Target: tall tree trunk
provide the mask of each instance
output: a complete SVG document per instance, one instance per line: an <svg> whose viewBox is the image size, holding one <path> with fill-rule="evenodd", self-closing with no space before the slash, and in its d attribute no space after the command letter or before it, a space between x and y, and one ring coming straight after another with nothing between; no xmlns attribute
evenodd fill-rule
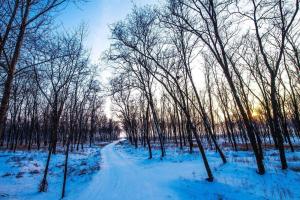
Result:
<svg viewBox="0 0 300 200"><path fill-rule="evenodd" d="M0 133L2 133L3 125L4 125L8 108L10 95L15 71L17 63L19 58L20 52L23 42L26 29L27 18L28 18L30 6L30 1L27 1L26 5L25 6L24 16L23 16L19 31L16 42L12 59L8 67L8 69L7 76L5 81L4 86L1 103L0 106Z"/></svg>

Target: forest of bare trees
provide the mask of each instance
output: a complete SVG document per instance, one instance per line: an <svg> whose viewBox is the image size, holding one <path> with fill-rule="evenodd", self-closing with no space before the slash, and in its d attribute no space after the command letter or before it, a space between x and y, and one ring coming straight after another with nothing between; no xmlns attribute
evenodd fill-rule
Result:
<svg viewBox="0 0 300 200"><path fill-rule="evenodd" d="M1 100L0 111L0 143L3 148L15 151L19 149L32 150L43 148L48 149L48 156L39 191L47 191L47 176L51 155L56 153L57 145L65 147L66 154L64 186L67 172L68 152L82 148L84 143L92 144L96 141L111 141L117 138L120 130L115 122L107 118L103 111L104 98L101 94L102 89L97 79L98 67L91 64L89 60L89 51L84 45L86 34L86 27L82 25L73 30L58 30L53 22L55 16L71 3L79 3L66 0L18 0L14 1L0 0L0 96ZM64 188L61 196L64 197Z"/></svg>
<svg viewBox="0 0 300 200"><path fill-rule="evenodd" d="M65 196L67 178L69 153L78 152L96 145L100 157L100 145L111 143L103 152L107 166L94 182L96 190L99 183L108 183L109 187L102 185L101 191L110 197L110 191L102 191L111 186L119 185L115 191L123 192L127 195L126 175L131 174L129 182L136 184L136 189L153 190L142 187L152 187L152 177L139 182L147 173L146 166L135 158L124 141L115 141L124 135L131 145L137 148L145 148L148 158L153 160L158 151L161 162L168 154L168 150L175 148L191 154L199 153L204 165L206 180L210 182L214 181L215 170L208 152L214 152L222 166L227 166L232 160L227 154L234 152L246 151L252 156L258 176L263 175L270 169L266 160L266 151L272 150L274 159L282 170L290 168L288 156L300 150L300 29L299 0L165 0L156 5L139 7L135 6L124 19L110 25L110 47L104 53L101 60L104 67L91 61L91 50L86 43L88 28L84 23L72 29L67 29L56 22L56 17L71 5L79 6L89 0L0 0L0 150L14 154L21 152L42 152L45 156L41 171L36 172L40 178L36 190L46 193L51 175L51 166L57 154L63 152L63 160L61 176L62 184L61 199ZM100 78L103 68L108 69L111 76L106 86ZM106 99L111 101L113 116L108 118ZM97 153L95 157L87 156L101 166ZM88 165L86 161L78 162L78 165ZM3 181L8 176L12 174L3 174ZM183 179L180 174L176 179Z"/></svg>
<svg viewBox="0 0 300 200"><path fill-rule="evenodd" d="M216 149L223 163L227 161L222 149L230 147L234 150L251 150L257 164L257 172L261 175L265 173L264 152L267 148L277 148L282 170L289 168L285 151L293 151L298 147L300 134L300 92L299 5L299 0L249 0L235 1L207 0L203 1L189 0L167 0L160 8L148 6L140 8L135 7L127 17L111 26L111 46L105 55L105 59L114 69L114 78L109 83L115 110L132 145L148 147L150 160L151 159L153 145L158 145L161 151L161 157L165 156L165 145L171 143L181 148L188 146L191 153L194 147L198 148L205 166L208 181L213 181L213 174L205 153L205 148Z"/></svg>

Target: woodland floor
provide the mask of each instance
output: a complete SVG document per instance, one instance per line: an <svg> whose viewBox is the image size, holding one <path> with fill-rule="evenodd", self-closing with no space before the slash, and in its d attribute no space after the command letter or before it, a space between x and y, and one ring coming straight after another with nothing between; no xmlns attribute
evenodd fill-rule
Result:
<svg viewBox="0 0 300 200"><path fill-rule="evenodd" d="M189 199L226 199L230 200L239 199L300 199L300 150L293 153L287 150L287 157L289 166L289 170L281 171L278 152L270 148L265 153L266 175L257 175L255 161L252 153L247 151L234 151L224 148L229 163L223 165L216 151L206 151L215 179L212 183L205 181L206 176L204 168L199 152L195 149L193 154L188 154L188 149L180 150L172 146L167 146L167 156L160 160L159 148L154 145L153 159L147 159L149 153L145 147L136 149L125 141L112 143L101 149L101 160L99 146L85 147L83 151L71 153L70 160L70 166L67 187L66 199L95 200L130 200ZM33 151L31 153L19 151L15 153L7 151L0 151L0 199L59 199L61 191L64 154L56 154L51 161L48 192L41 194L37 192L38 184L41 178L46 156L44 151L37 152Z"/></svg>
<svg viewBox="0 0 300 200"><path fill-rule="evenodd" d="M29 200L34 199L52 200L59 199L61 195L65 157L63 148L59 148L56 154L52 155L49 168L48 181L48 191L44 193L38 193L39 184L42 178L47 157L47 152L45 148L40 150L32 150L29 152L26 150L17 150L14 154L12 151L0 150L0 199L20 199ZM97 145L90 147L85 145L83 151L81 148L77 151L70 152L68 166L68 177L66 189L67 194L77 194L83 190L92 179L92 176L96 174L96 172L100 170L101 165L100 160L100 153L101 149L99 145Z"/></svg>

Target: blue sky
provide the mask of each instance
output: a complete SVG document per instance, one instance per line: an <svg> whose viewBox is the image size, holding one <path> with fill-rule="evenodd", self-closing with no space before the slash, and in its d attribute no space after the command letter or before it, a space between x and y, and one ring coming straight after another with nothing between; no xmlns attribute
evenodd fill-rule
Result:
<svg viewBox="0 0 300 200"><path fill-rule="evenodd" d="M56 20L57 24L62 25L65 30L74 29L82 23L88 24L88 36L86 42L87 47L91 49L91 59L92 63L100 64L99 59L102 53L109 48L110 41L109 40L110 34L109 25L114 23L125 18L127 14L129 14L132 9L134 5L141 6L148 4L154 3L160 0L88 0L88 2L79 5L69 4L67 8L62 11L59 15ZM101 80L102 84L106 84L110 76L110 70L105 70L100 73L99 79ZM108 117L112 117L111 108L111 100L106 97L104 109Z"/></svg>
<svg viewBox="0 0 300 200"><path fill-rule="evenodd" d="M80 24L85 22L88 26L88 34L87 41L86 45L91 49L91 56L92 62L97 62L102 52L109 47L109 39L108 39L110 35L108 26L113 23L124 18L131 10L134 4L139 6L155 2L154 0L88 0L88 2L82 3L78 5L73 4L69 4L67 8L59 15L57 19L57 23L62 25L66 30L74 28Z"/></svg>

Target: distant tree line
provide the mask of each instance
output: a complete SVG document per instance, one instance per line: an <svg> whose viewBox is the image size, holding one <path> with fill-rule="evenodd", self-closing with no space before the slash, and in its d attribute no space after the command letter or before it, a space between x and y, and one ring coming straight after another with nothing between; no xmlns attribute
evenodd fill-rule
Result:
<svg viewBox="0 0 300 200"><path fill-rule="evenodd" d="M152 145L156 142L161 148L161 157L165 156L165 143L172 143L181 148L187 145L192 153L194 146L198 147L203 160L209 181L213 181L213 175L205 153L207 147L214 149L218 152L222 161L226 164L226 158L222 149L225 145L237 150L244 149L253 151L257 165L257 173L265 174L264 155L264 148L273 147L278 150L282 169L287 169L288 165L285 153L287 149L293 151L300 136L300 118L299 114L300 98L300 64L299 0L244 0L240 1L206 0L201 1L189 0L167 0L160 8L148 6L134 9L126 18L111 26L111 46L104 57L114 68L115 75L110 84L111 92L115 110L121 120L128 139L135 147L142 145L149 148L149 158L152 158Z"/></svg>

